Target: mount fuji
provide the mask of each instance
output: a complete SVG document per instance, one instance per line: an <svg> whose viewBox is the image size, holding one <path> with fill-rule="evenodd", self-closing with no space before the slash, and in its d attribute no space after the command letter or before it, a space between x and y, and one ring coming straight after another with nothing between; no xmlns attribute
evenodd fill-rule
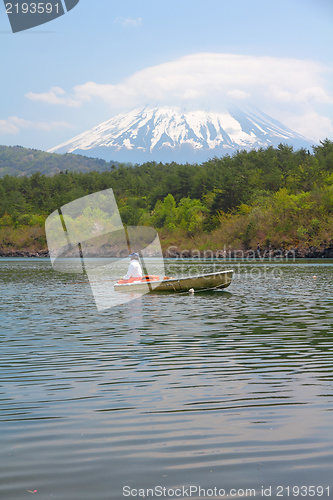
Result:
<svg viewBox="0 0 333 500"><path fill-rule="evenodd" d="M243 111L237 108L225 112L183 111L179 108L163 107L145 107L141 109L135 109L125 114L120 114L109 120L77 136L72 139L49 150L49 152L82 154L82 155L123 162L142 163L146 161L177 162L197 163L207 160L216 156L220 157L226 154L231 154L238 150L247 150L270 146L277 147L281 142L297 148L311 148L312 142L289 129L276 120L259 111Z"/></svg>

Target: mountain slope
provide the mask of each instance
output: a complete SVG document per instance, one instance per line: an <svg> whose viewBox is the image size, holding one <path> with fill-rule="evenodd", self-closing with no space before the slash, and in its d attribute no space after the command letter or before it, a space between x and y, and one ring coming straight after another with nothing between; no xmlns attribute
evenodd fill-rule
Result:
<svg viewBox="0 0 333 500"><path fill-rule="evenodd" d="M231 154L239 149L253 149L261 147L276 146L281 143L287 143L297 148L311 146L311 142L267 115L261 112L244 111L236 109L223 113L201 111L183 112L178 108L146 108L136 109L126 114L121 114L97 126L50 150L57 153L73 152L108 159L137 162L153 160L165 162L170 161L183 161L194 162L203 161L215 156L222 156L227 153Z"/></svg>
<svg viewBox="0 0 333 500"><path fill-rule="evenodd" d="M114 166L118 166L117 162L106 163L106 161L95 158L88 158L80 155L68 154L61 155L57 154L52 154L39 150L21 147L22 146L0 146L0 177L7 175L19 175L17 176L29 175L38 172L47 175L52 175L63 171L76 172L103 171L107 171Z"/></svg>

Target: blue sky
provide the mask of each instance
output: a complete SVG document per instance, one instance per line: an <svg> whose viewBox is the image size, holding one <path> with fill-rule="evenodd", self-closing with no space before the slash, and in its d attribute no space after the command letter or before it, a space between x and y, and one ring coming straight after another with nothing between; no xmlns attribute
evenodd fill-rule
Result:
<svg viewBox="0 0 333 500"><path fill-rule="evenodd" d="M207 108L218 111L232 103L242 106L255 106L312 140L333 139L333 0L170 0L166 2L148 0L115 2L111 0L80 0L79 4L65 15L45 25L16 34L12 34L3 3L0 7L1 70L0 144L25 146L46 150L124 111L148 104L162 104Z"/></svg>

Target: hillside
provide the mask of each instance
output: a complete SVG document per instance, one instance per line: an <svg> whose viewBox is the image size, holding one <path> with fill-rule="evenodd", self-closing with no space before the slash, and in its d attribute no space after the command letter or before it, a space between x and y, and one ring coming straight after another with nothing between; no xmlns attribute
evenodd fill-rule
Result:
<svg viewBox="0 0 333 500"><path fill-rule="evenodd" d="M113 189L123 223L127 225L146 225L158 229L165 253L170 246L180 250L217 251L224 248L245 251L257 248L258 244L262 250L287 250L298 248L298 255L333 255L333 141L325 140L311 151L303 149L294 151L292 147L281 145L255 151L241 151L233 155L213 159L200 165L166 164L150 162L133 168L123 166L103 172L62 172L49 177L38 173L28 176L6 176L0 179L0 255L15 250L46 249L44 226L45 218L56 209L71 201L92 193L109 188Z"/></svg>
<svg viewBox="0 0 333 500"><path fill-rule="evenodd" d="M47 175L53 175L63 171L74 172L107 171L114 166L118 166L118 162L107 162L101 159L72 154L61 154L49 153L39 150L26 148L19 146L4 146L0 145L0 177L7 175L21 176L30 175L37 172Z"/></svg>

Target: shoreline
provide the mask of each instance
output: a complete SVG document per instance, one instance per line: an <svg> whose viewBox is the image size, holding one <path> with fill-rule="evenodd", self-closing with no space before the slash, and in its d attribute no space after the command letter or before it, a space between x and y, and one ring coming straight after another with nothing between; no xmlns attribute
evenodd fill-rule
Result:
<svg viewBox="0 0 333 500"><path fill-rule="evenodd" d="M28 258L34 257L39 258L37 257L42 258L49 257L49 251L47 250L36 251L20 250L15 250L5 251L0 249L0 258L9 258L13 257Z"/></svg>
<svg viewBox="0 0 333 500"><path fill-rule="evenodd" d="M186 259L202 259L207 260L212 259L227 260L234 259L257 260L268 261L266 260L295 259L333 259L333 244L328 247L322 248L313 247L307 248L296 248L284 250L280 249L264 249L256 250L252 249L246 250L208 250L204 251L194 250L181 250L175 246L169 247L168 251L163 251L163 258ZM28 250L6 250L0 249L0 258L45 258L49 257L49 250L32 251ZM92 252L86 256L89 258L108 258L110 255L99 255L98 252ZM124 258L123 254L118 258Z"/></svg>

